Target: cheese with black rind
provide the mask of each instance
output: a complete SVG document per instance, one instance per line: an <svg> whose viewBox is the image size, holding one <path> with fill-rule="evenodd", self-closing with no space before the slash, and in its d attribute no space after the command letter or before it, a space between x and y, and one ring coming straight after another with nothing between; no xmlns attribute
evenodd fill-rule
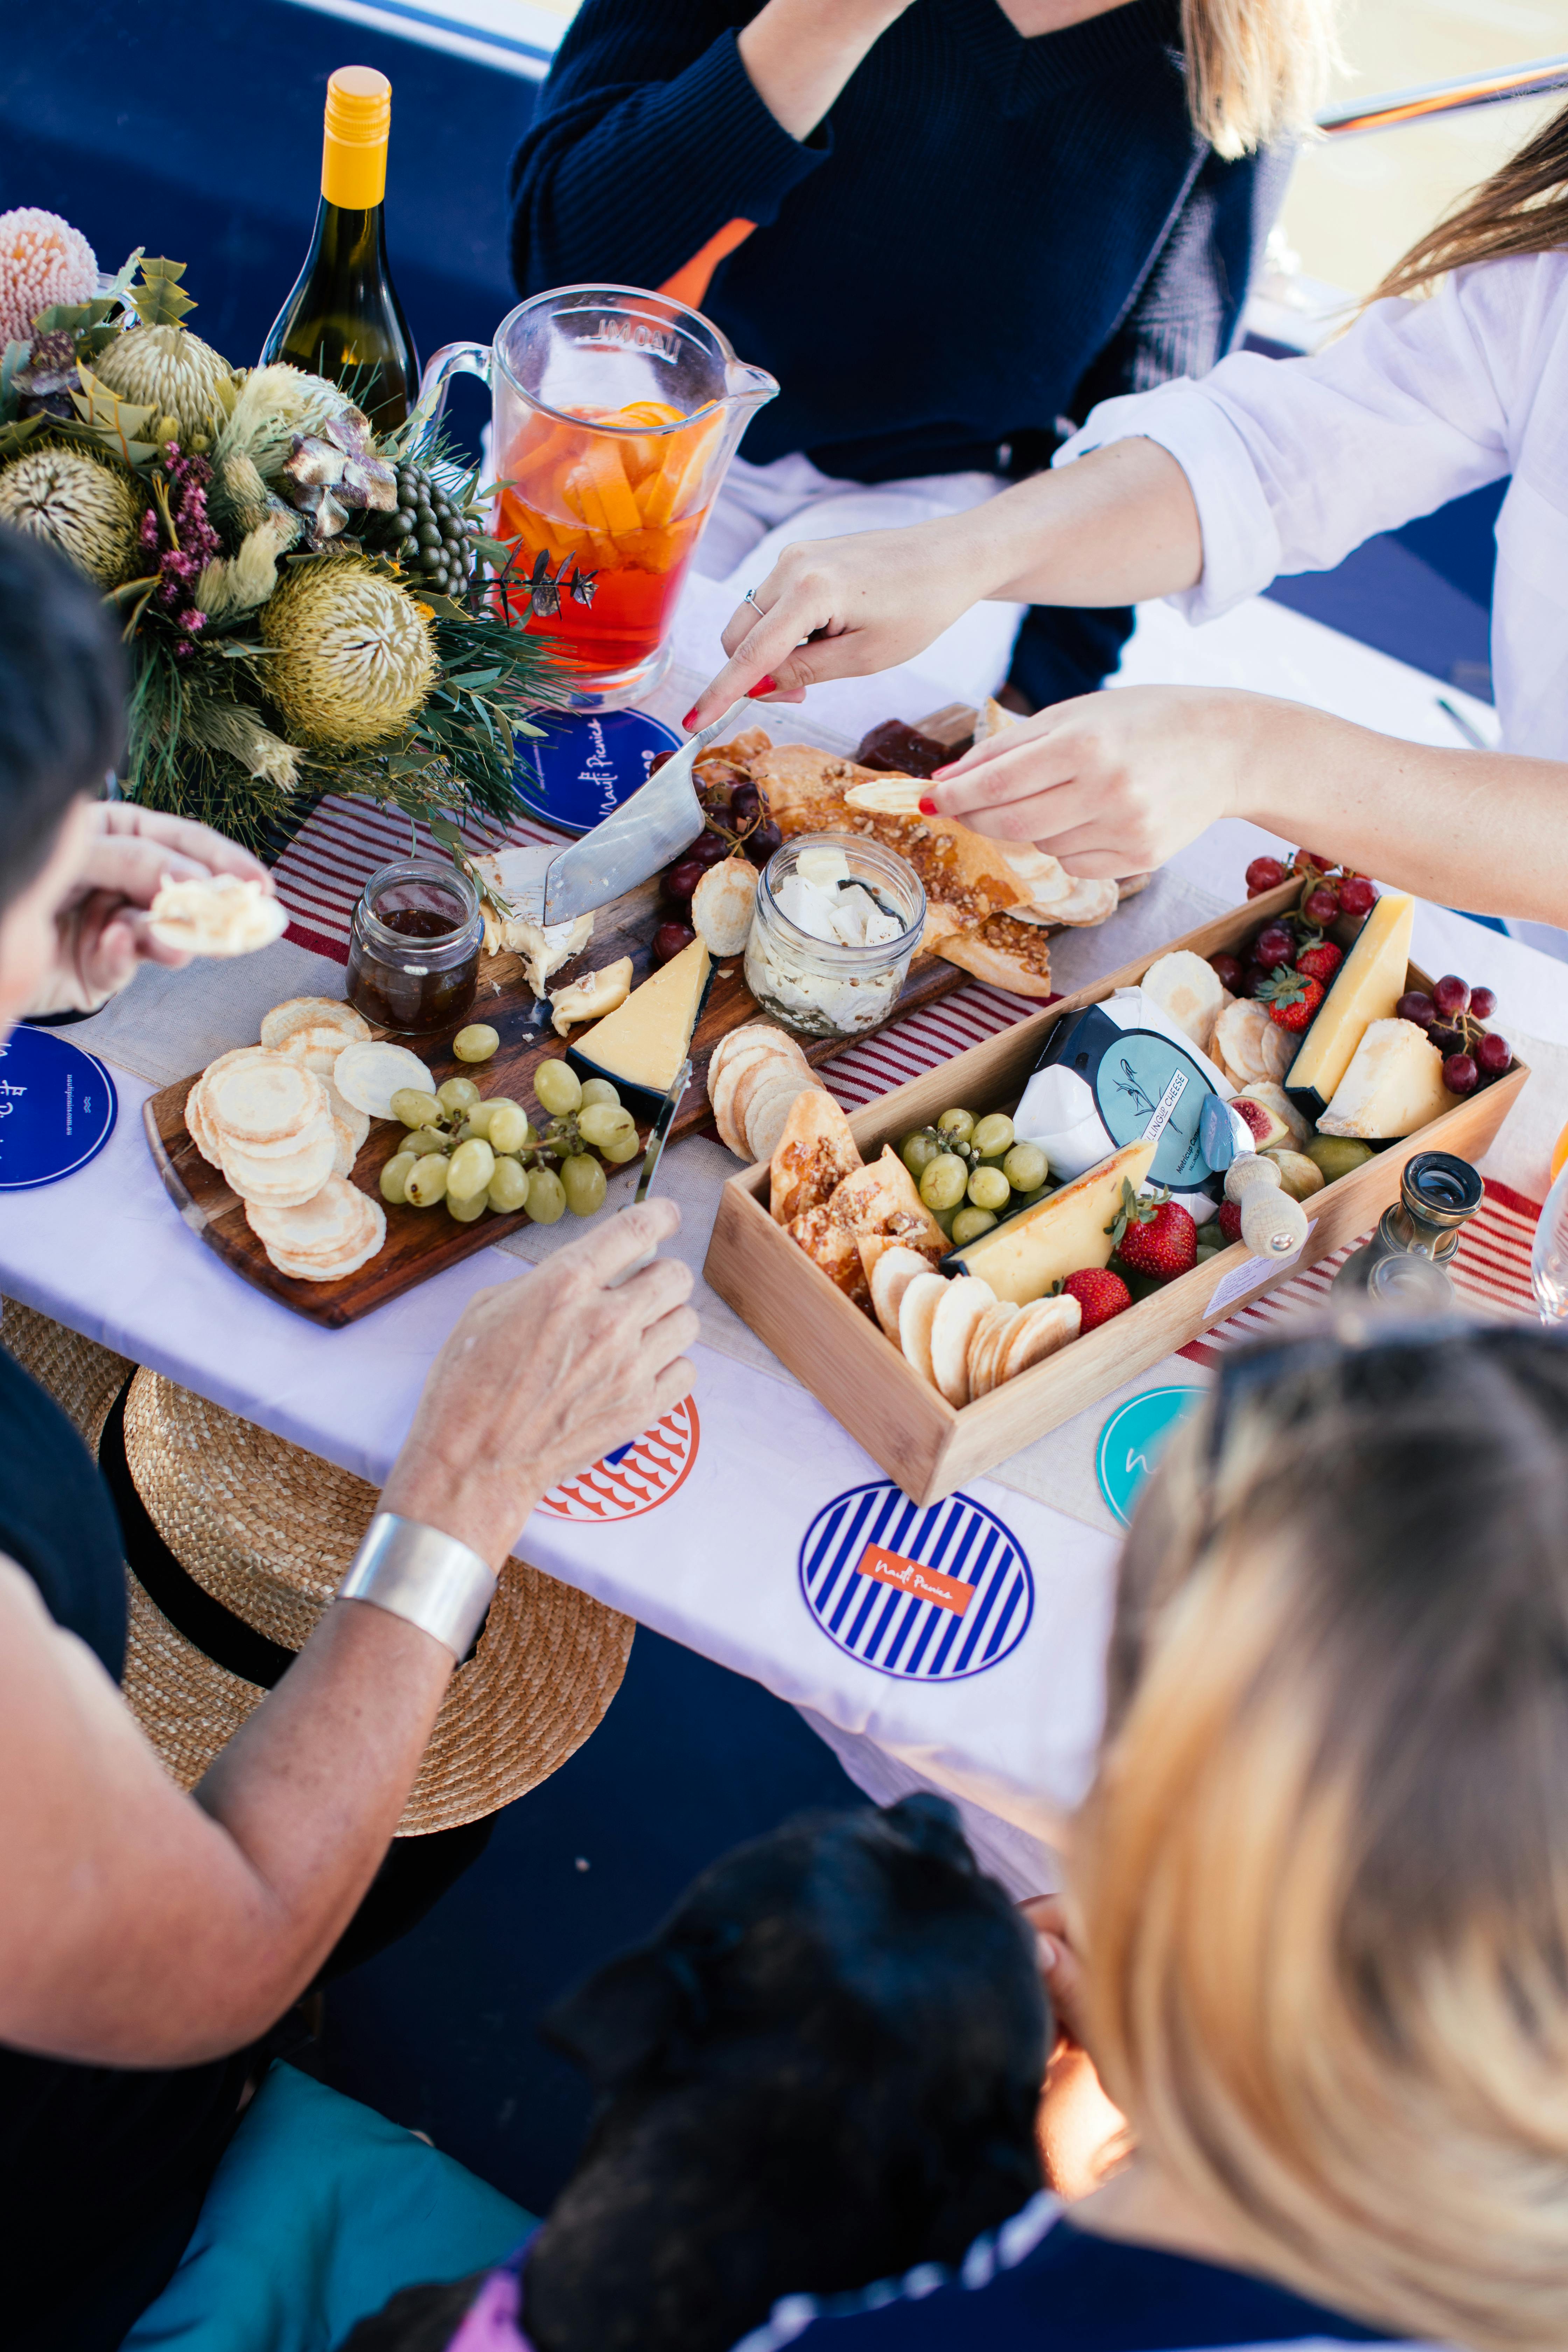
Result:
<svg viewBox="0 0 1568 2352"><path fill-rule="evenodd" d="M711 956L705 943L698 938L633 991L623 1004L598 1022L567 1050L565 1058L582 1077L599 1076L613 1082L626 1107L648 1118L656 1116L688 1054L712 976Z"/></svg>
<svg viewBox="0 0 1568 2352"><path fill-rule="evenodd" d="M1406 991L1415 900L1407 894L1387 893L1377 900L1307 1032L1284 1079L1286 1096L1313 1123L1326 1112L1371 1023L1392 1018L1397 1001Z"/></svg>
<svg viewBox="0 0 1568 2352"><path fill-rule="evenodd" d="M1373 1143L1404 1139L1458 1106L1458 1098L1443 1085L1443 1057L1419 1027L1403 1019L1386 1018L1369 1024L1328 1108L1318 1120L1320 1133Z"/></svg>
<svg viewBox="0 0 1568 2352"><path fill-rule="evenodd" d="M1139 1140L1127 1145L1056 1192L942 1259L942 1273L975 1276L988 1284L997 1297L1025 1306L1047 1295L1052 1286L1076 1272L1107 1265L1114 1247L1112 1228L1123 1204L1124 1183L1136 1193L1148 1176L1156 1145Z"/></svg>

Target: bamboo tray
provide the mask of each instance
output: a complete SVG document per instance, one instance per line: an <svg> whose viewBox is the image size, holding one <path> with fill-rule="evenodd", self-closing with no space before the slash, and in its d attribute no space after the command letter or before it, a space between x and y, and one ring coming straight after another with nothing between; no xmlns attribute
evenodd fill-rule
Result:
<svg viewBox="0 0 1568 2352"><path fill-rule="evenodd" d="M247 1222L243 1204L196 1150L184 1125L184 1102L198 1071L149 1097L142 1110L145 1134L166 1190L184 1221L237 1274L305 1318L326 1327L343 1327L500 1238L522 1215L486 1216L464 1225L441 1212L389 1211L386 1246L358 1272L329 1286L303 1282L277 1271ZM530 1105L537 1063L565 1055L568 1044L549 1027L549 1006L536 1003L515 955L502 955L481 961L479 994L471 1010L445 1031L406 1040L439 1081L458 1075L474 1077L485 1094L509 1094ZM692 1044L692 1078L670 1140L707 1125L710 1116L705 1077L712 1053L723 1034L757 1013L739 954L718 966ZM575 974L630 955L636 985L653 971L651 939L662 916L658 880L643 884L599 912L591 946L551 981L557 988ZM915 958L893 1017L919 1010L948 995L969 979L966 971L933 954ZM396 1122L376 1122L356 1160L352 1181L377 1198L381 1167L403 1140ZM502 1044L490 1062L476 1067L458 1063L451 1053L451 1039L468 1021L485 1021L499 1030ZM807 1059L818 1066L859 1039L799 1039Z"/></svg>
<svg viewBox="0 0 1568 2352"><path fill-rule="evenodd" d="M705 1278L914 1502L935 1503L1195 1339L1205 1329L1318 1259L1368 1233L1397 1197L1403 1166L1415 1152L1440 1149L1474 1161L1487 1150L1529 1074L1517 1061L1510 1072L1413 1135L1393 1144L1303 1203L1311 1228L1302 1252L1271 1276L1238 1242L974 1403L956 1409L913 1370L898 1349L774 1223L768 1211L769 1167L762 1162L725 1185L705 1266ZM1050 1029L1065 1016L1138 982L1159 956L1180 947L1205 956L1234 947L1270 916L1296 903L1300 884L1292 881L1125 966L867 1107L849 1124L866 1159L958 1102L980 1114L1016 1104ZM1226 1280L1254 1264L1257 1283L1224 1293ZM1411 964L1406 986L1429 988L1429 978Z"/></svg>

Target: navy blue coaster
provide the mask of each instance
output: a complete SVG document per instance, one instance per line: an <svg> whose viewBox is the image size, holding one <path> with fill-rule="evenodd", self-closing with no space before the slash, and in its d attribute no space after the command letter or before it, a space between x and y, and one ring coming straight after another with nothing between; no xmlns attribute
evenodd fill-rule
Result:
<svg viewBox="0 0 1568 2352"><path fill-rule="evenodd" d="M645 783L652 760L661 751L679 748L681 739L672 729L635 709L607 713L533 713L533 722L545 730L540 739L520 739L514 768L514 792L527 814L560 830L581 835L602 822Z"/></svg>
<svg viewBox="0 0 1568 2352"><path fill-rule="evenodd" d="M89 1162L106 1144L116 1122L118 1102L114 1086L104 1065L56 1030L23 1027L0 1041L0 1191L28 1189L54 1182Z"/></svg>

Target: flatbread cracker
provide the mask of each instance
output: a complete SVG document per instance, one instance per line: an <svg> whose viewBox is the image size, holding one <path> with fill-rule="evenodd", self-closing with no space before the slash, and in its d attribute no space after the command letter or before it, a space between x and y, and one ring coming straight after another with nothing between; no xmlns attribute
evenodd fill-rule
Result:
<svg viewBox="0 0 1568 2352"><path fill-rule="evenodd" d="M1005 1382L1041 1360L1078 1336L1081 1324L1081 1308L1078 1300L1066 1295L1035 1301L1024 1309L1017 1323L1011 1327L999 1367L997 1384Z"/></svg>
<svg viewBox="0 0 1568 2352"><path fill-rule="evenodd" d="M910 1280L900 1301L899 1341L907 1360L924 1380L935 1386L931 1348L931 1336L935 1312L950 1286L945 1277L933 1273Z"/></svg>
<svg viewBox="0 0 1568 2352"><path fill-rule="evenodd" d="M775 1222L783 1225L829 1200L840 1182L864 1164L847 1116L827 1090L815 1085L792 1102L784 1128L771 1156L770 1212Z"/></svg>
<svg viewBox="0 0 1568 2352"><path fill-rule="evenodd" d="M347 1040L369 1038L372 1029L357 1010L344 1002L319 996L302 996L284 1001L266 1013L260 1026L260 1045L275 1051L295 1029L307 1024L316 1026L331 1024L340 1028Z"/></svg>
<svg viewBox="0 0 1568 2352"><path fill-rule="evenodd" d="M930 1336L933 1382L949 1403L960 1409L970 1401L969 1349L975 1329L996 1301L990 1286L974 1276L959 1276L947 1283L947 1295L937 1304Z"/></svg>
<svg viewBox="0 0 1568 2352"><path fill-rule="evenodd" d="M789 1116L798 1098L824 1091L816 1078L786 1072L773 1087L762 1089L752 1099L748 1111L746 1138L752 1162L770 1161L784 1132Z"/></svg>
<svg viewBox="0 0 1568 2352"><path fill-rule="evenodd" d="M869 1285L873 1311L885 1334L897 1345L900 1340L900 1312L904 1295L911 1283L931 1271L926 1257L891 1236L861 1236L858 1244Z"/></svg>

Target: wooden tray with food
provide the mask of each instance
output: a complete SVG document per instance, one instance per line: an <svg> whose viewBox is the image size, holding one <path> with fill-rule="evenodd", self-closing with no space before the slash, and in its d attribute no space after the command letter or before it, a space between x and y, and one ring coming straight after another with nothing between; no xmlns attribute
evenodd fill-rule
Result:
<svg viewBox="0 0 1568 2352"><path fill-rule="evenodd" d="M916 1503L933 1503L1151 1367L1278 1281L1368 1232L1398 1198L1405 1164L1418 1151L1480 1158L1529 1075L1488 1020L1491 997L1450 975L1434 984L1408 961L1414 901L1394 893L1378 899L1354 877L1355 921L1338 915L1332 887L1309 873L1110 975L847 1118L820 1089L799 1097L772 1157L726 1185L705 1268L706 1279ZM1194 1151L1205 1101L1230 1101L1252 1140L1221 1179ZM720 1061L765 1053L761 1032L742 1033Z"/></svg>
<svg viewBox="0 0 1568 2352"><path fill-rule="evenodd" d="M750 1153L770 1151L809 1072L885 1020L935 1003L976 971L1026 997L1049 995L1049 929L1102 919L1115 909L1116 885L1075 886L1033 850L1004 849L956 825L918 816L919 783L802 746L774 747L760 730L708 751L695 772L710 829L669 871L572 924L543 930L487 905L476 1001L446 1026L426 1034L393 1034L342 1002L298 999L268 1014L258 1042L163 1090L145 1105L144 1126L165 1186L185 1221L241 1276L320 1324L344 1326L494 1239L494 1219L592 1213L605 1196L605 1171L638 1156L658 1106L685 1058L693 1069L671 1139L707 1124L710 1066L721 1041L759 1012L745 975L760 871L776 847L822 835L904 856L923 884L927 913L918 944L863 1025L799 1037L790 1070L737 1102ZM506 854L474 868L505 909ZM443 1160L404 1188L399 1171L411 1160ZM902 792L901 808L858 805L859 794L887 795ZM409 1097L407 1124L393 1109L396 1094ZM816 1017L808 986L801 1017Z"/></svg>

